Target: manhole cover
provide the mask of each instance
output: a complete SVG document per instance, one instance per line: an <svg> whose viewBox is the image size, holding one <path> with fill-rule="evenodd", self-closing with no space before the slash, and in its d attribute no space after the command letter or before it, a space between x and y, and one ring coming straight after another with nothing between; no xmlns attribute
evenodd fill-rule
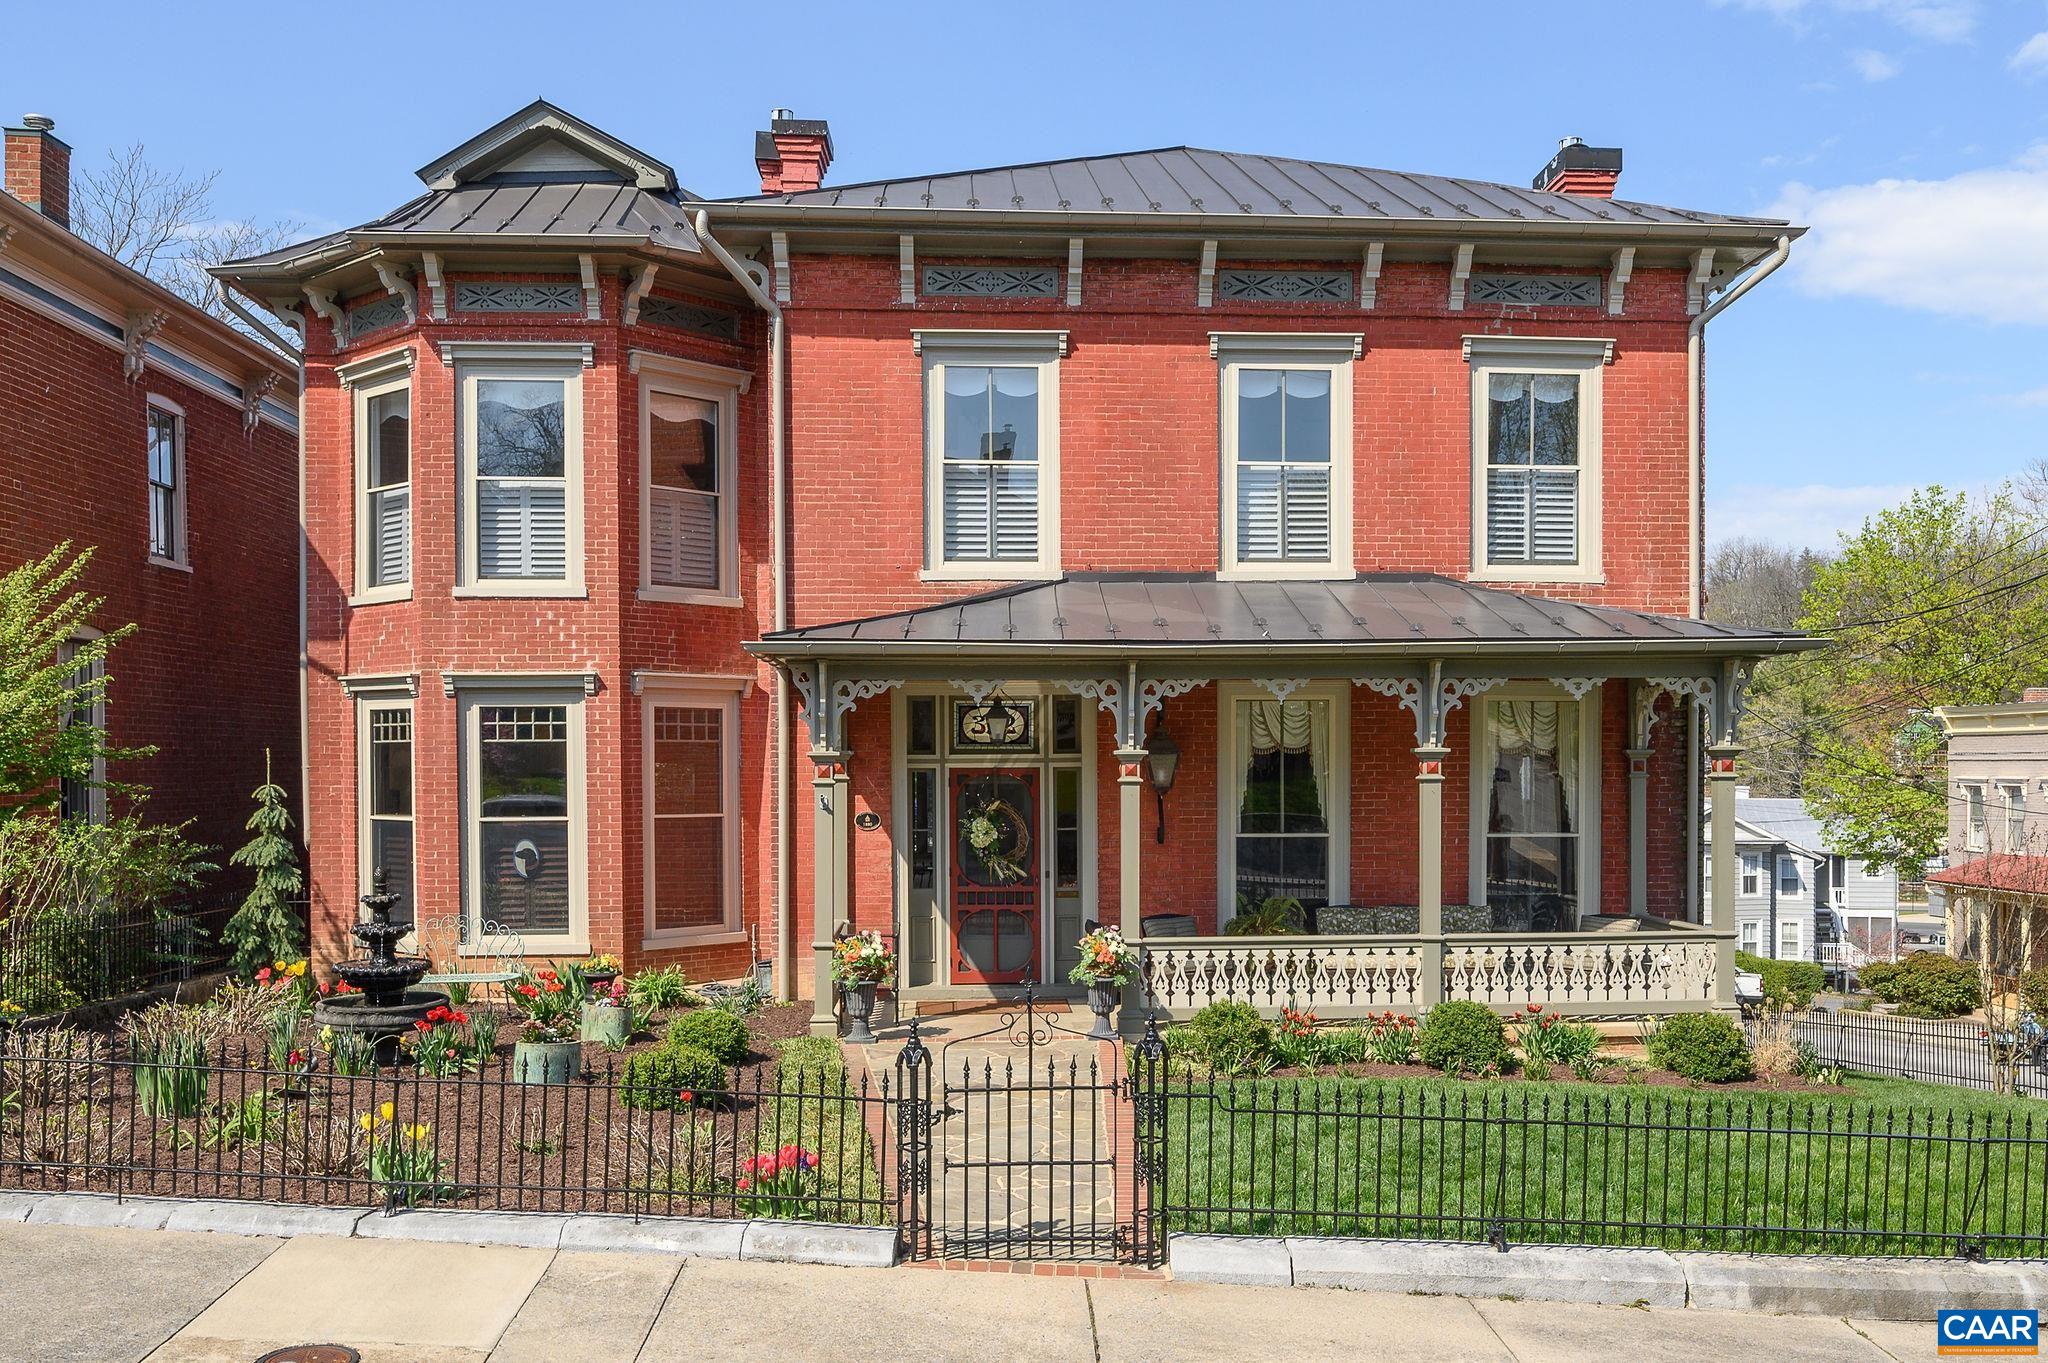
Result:
<svg viewBox="0 0 2048 1363"><path fill-rule="evenodd" d="M333 1344L311 1344L286 1347L262 1355L255 1363L360 1363L361 1355L354 1348Z"/></svg>

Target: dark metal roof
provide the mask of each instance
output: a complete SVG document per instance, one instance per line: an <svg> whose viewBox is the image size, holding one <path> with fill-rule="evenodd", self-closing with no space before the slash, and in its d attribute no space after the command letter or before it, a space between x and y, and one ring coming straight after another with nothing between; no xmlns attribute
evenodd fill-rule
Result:
<svg viewBox="0 0 2048 1363"><path fill-rule="evenodd" d="M928 176L872 181L793 193L741 196L729 202L870 209L874 208L1187 215L1505 222L1519 220L1593 223L1764 226L1780 220L1734 216L1633 202L1564 194L1470 180L1181 146L1093 157L1040 162Z"/></svg>
<svg viewBox="0 0 2048 1363"><path fill-rule="evenodd" d="M1145 648L1268 647L1393 650L1475 646L1506 651L1537 649L1709 652L1741 656L1795 651L1821 646L1823 640L1605 606L1593 606L1476 585L1433 574L1391 573L1324 582L1221 581L1212 575L1071 574L1057 581L1013 586L904 612L769 633L753 650L771 656L808 652L812 645L866 645L881 653L965 645Z"/></svg>

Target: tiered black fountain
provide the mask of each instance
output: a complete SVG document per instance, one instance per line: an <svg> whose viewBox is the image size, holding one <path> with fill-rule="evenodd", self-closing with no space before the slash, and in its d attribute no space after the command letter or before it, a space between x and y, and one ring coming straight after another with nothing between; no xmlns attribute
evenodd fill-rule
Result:
<svg viewBox="0 0 2048 1363"><path fill-rule="evenodd" d="M313 1019L316 1026L328 1026L378 1040L381 1059L395 1059L395 1041L447 998L437 991L414 987L432 964L424 957L395 955L394 944L413 929L407 924L392 922L391 910L399 897L388 892L385 873L380 869L375 873L372 892L360 897L370 916L354 925L350 932L370 953L340 961L333 969L343 982L360 992L322 998L315 1006Z"/></svg>

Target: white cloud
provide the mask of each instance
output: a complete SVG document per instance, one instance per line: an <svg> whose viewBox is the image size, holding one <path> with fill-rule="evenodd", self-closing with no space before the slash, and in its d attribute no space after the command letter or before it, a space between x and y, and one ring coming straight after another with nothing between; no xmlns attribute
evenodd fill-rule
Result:
<svg viewBox="0 0 2048 1363"><path fill-rule="evenodd" d="M2043 386L2017 393L2003 396L2000 400L2007 405L2022 407L2048 407L2048 386Z"/></svg>
<svg viewBox="0 0 2048 1363"><path fill-rule="evenodd" d="M1916 489L1911 485L1834 486L1821 484L1777 486L1751 484L1732 486L1710 496L1706 517L1706 530L1710 545L1741 537L1816 549L1833 549L1841 532L1855 533L1869 515L1901 503Z"/></svg>
<svg viewBox="0 0 2048 1363"><path fill-rule="evenodd" d="M1789 23L1805 26L1821 13L1870 14L1894 25L1913 36L1944 42L1964 41L1974 31L1980 8L1977 0L1718 0L1744 9L1766 13Z"/></svg>
<svg viewBox="0 0 2048 1363"><path fill-rule="evenodd" d="M1871 49L1855 49L1848 54L1850 64L1865 82L1878 83L1892 79L1901 73L1903 66L1898 60L1882 52Z"/></svg>
<svg viewBox="0 0 2048 1363"><path fill-rule="evenodd" d="M1942 180L1882 179L1870 183L1821 188L1795 183L1786 185L1771 213L1811 227L1792 252L1793 278L1802 292L1817 296L1863 297L1925 311L1994 322L2048 325L2048 143L2036 145L2008 166L1962 172Z"/></svg>
<svg viewBox="0 0 2048 1363"><path fill-rule="evenodd" d="M2008 64L2011 69L2029 77L2037 77L2048 73L2048 30L2034 35L2012 54Z"/></svg>

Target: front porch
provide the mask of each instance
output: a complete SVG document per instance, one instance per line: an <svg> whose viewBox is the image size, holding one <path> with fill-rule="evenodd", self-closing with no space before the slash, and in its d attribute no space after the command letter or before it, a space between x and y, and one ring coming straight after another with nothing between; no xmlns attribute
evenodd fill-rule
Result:
<svg viewBox="0 0 2048 1363"><path fill-rule="evenodd" d="M830 943L845 930L878 930L898 942L901 1006L1008 997L1025 977L1063 983L1084 924L1115 923L1140 950L1141 969L1124 993L1124 1026L1183 1017L1218 999L1311 1010L1326 1019L1421 1011L1446 998L1618 1019L1735 1006L1732 838L1715 837L1711 903L1697 880L1703 795L1717 823L1732 816L1736 730L1748 670L1757 658L1816 642L1405 575L1310 584L1072 577L887 617L785 632L751 647L789 670L811 733L814 1028L831 1029Z"/></svg>

